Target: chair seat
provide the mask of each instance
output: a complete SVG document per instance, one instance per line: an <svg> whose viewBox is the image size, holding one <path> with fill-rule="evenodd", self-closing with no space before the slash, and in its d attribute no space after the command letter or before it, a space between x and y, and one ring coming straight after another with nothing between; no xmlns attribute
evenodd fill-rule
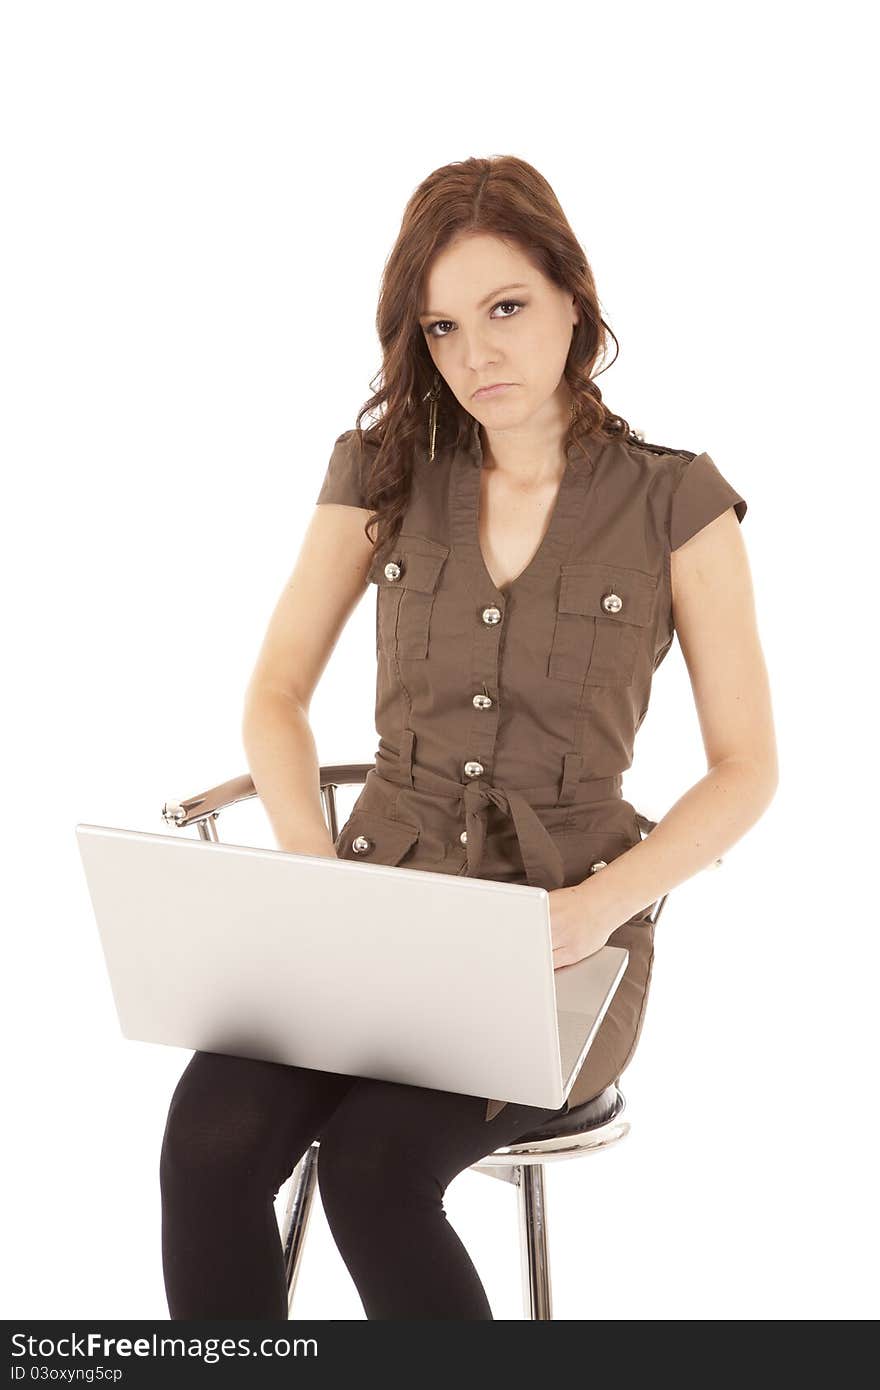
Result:
<svg viewBox="0 0 880 1390"><path fill-rule="evenodd" d="M582 1133L587 1130L606 1124L623 1108L623 1098L613 1082L603 1092L587 1101L574 1106L570 1110L553 1115L529 1132L517 1137L516 1144L520 1145L529 1141L548 1140Z"/></svg>

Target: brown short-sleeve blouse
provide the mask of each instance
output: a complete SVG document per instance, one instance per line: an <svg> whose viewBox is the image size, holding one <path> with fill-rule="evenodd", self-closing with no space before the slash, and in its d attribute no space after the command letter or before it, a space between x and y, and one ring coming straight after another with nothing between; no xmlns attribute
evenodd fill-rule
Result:
<svg viewBox="0 0 880 1390"><path fill-rule="evenodd" d="M635 736L647 712L653 675L673 642L670 553L732 505L740 523L748 506L708 456L630 440L586 440L587 459L572 445L545 536L525 569L502 590L495 586L484 563L478 537L482 448L476 419L464 448L448 447L429 460L424 444L415 447L412 491L400 533L389 557L371 562L368 578L376 587L376 726L379 742L374 765L335 844L339 857L555 888L578 884L641 840L635 808L622 797L622 774L631 766ZM627 968L563 1108L594 1098L619 1077L632 1058L641 1030L653 962L653 928L647 908L616 929L607 940L630 951ZM355 430L347 430L336 441L316 502L364 507L364 461ZM487 1121L504 1106L488 1098Z"/></svg>

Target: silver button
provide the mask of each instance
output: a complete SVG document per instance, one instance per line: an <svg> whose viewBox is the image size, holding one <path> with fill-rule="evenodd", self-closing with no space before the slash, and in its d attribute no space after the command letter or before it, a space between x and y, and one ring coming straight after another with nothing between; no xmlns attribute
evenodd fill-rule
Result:
<svg viewBox="0 0 880 1390"><path fill-rule="evenodd" d="M478 777L484 772L484 767L479 761L467 761L464 766L465 775L469 777Z"/></svg>
<svg viewBox="0 0 880 1390"><path fill-rule="evenodd" d="M611 592L603 597L601 602L604 611L611 613L619 612L623 605L623 601L618 594Z"/></svg>
<svg viewBox="0 0 880 1390"><path fill-rule="evenodd" d="M401 572L401 568L395 561L389 561L384 568L384 576L390 581L397 580L400 576Z"/></svg>
<svg viewBox="0 0 880 1390"><path fill-rule="evenodd" d="M373 848L373 841L362 835L358 835L352 842L352 849L354 853L359 854L365 853Z"/></svg>
<svg viewBox="0 0 880 1390"><path fill-rule="evenodd" d="M489 606L482 611L482 621L488 625L494 625L500 622L502 617L501 610L495 606Z"/></svg>
<svg viewBox="0 0 880 1390"><path fill-rule="evenodd" d="M493 702L490 697L482 694L478 694L473 697L472 702L475 708L480 709L487 709L491 707Z"/></svg>
<svg viewBox="0 0 880 1390"><path fill-rule="evenodd" d="M607 867L607 862L603 860L599 860L594 862L591 866L589 872L593 873L599 870L604 867Z"/></svg>
<svg viewBox="0 0 880 1390"><path fill-rule="evenodd" d="M463 845L467 844L467 831L462 831L459 837L460 841Z"/></svg>

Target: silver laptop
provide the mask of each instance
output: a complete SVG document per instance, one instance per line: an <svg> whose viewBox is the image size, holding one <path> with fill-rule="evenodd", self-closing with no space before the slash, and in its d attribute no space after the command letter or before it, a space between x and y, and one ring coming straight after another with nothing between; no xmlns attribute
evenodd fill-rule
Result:
<svg viewBox="0 0 880 1390"><path fill-rule="evenodd" d="M122 1033L130 1039L304 1066L554 1109L562 1107L626 968L628 951L608 945L578 963L553 970L548 891L488 880L80 823L76 832Z"/></svg>

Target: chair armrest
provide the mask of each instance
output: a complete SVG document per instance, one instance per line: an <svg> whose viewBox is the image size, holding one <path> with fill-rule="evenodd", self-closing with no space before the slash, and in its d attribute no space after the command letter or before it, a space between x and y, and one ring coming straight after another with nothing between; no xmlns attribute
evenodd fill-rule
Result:
<svg viewBox="0 0 880 1390"><path fill-rule="evenodd" d="M164 803L162 811L162 818L170 824L179 827L190 825L240 801L248 799L257 795L255 786L250 774L244 774L214 787L202 793L179 802L171 801Z"/></svg>
<svg viewBox="0 0 880 1390"><path fill-rule="evenodd" d="M169 801L163 804L162 817L168 823L179 828L201 821L238 802L257 796L256 789L251 774L244 774L216 786L202 793L179 802ZM374 767L373 763L330 765L319 767L321 791L330 786L336 787L364 782L369 771Z"/></svg>

